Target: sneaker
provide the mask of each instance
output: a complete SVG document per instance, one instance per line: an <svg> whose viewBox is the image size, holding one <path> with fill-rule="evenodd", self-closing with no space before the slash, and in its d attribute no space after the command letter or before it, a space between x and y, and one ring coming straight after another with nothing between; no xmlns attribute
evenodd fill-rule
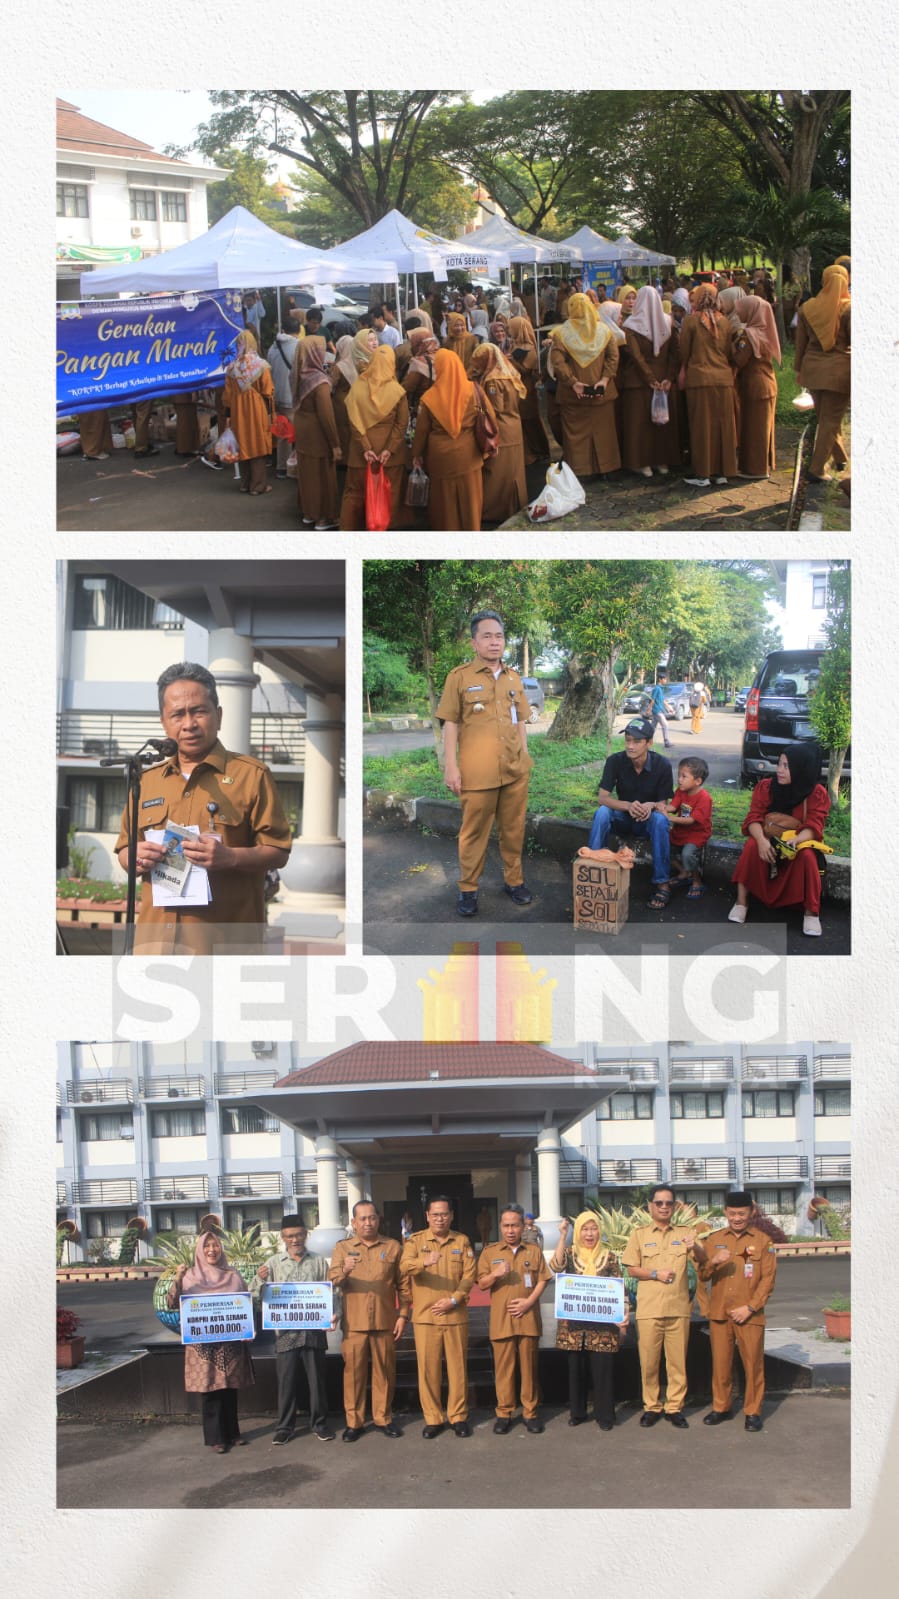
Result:
<svg viewBox="0 0 899 1599"><path fill-rule="evenodd" d="M329 1428L326 1423L321 1423L313 1429L314 1435L318 1441L334 1441L335 1435Z"/></svg>
<svg viewBox="0 0 899 1599"><path fill-rule="evenodd" d="M321 532L336 529L337 524L331 522L326 520L320 520L314 524L314 530Z"/></svg>
<svg viewBox="0 0 899 1599"><path fill-rule="evenodd" d="M275 1432L273 1439L273 1444L278 1445L285 1445L290 1441L291 1433L285 1430L279 1430Z"/></svg>
<svg viewBox="0 0 899 1599"><path fill-rule="evenodd" d="M507 884L504 885L504 891L510 898L515 905L523 906L532 903L533 896L526 884L523 882L517 885L511 886Z"/></svg>
<svg viewBox="0 0 899 1599"><path fill-rule="evenodd" d="M726 476L718 475L713 480L716 485L725 485L728 483L728 479Z"/></svg>
<svg viewBox="0 0 899 1599"><path fill-rule="evenodd" d="M212 470L220 472L224 469L222 463L216 458L210 458L204 455L200 455L200 463Z"/></svg>
<svg viewBox="0 0 899 1599"><path fill-rule="evenodd" d="M639 475L644 478L651 478L653 474L652 467L650 466L646 466L642 468L634 469L636 475Z"/></svg>
<svg viewBox="0 0 899 1599"><path fill-rule="evenodd" d="M95 455L85 455L83 459L102 461L109 459L109 452L101 452Z"/></svg>
<svg viewBox="0 0 899 1599"><path fill-rule="evenodd" d="M822 926L820 918L816 915L805 913L803 920L803 934L807 936L822 936Z"/></svg>
<svg viewBox="0 0 899 1599"><path fill-rule="evenodd" d="M745 924L747 917L747 906L735 903L731 908L728 914L728 921L739 924Z"/></svg>
<svg viewBox="0 0 899 1599"><path fill-rule="evenodd" d="M666 465L660 465L655 467L655 471L664 476L670 475L670 468Z"/></svg>
<svg viewBox="0 0 899 1599"><path fill-rule="evenodd" d="M314 524L312 518L301 517L301 521L303 526L312 527Z"/></svg>
<svg viewBox="0 0 899 1599"><path fill-rule="evenodd" d="M133 451L135 458L143 458L161 453L159 447L155 445L150 445L142 449L136 449Z"/></svg>
<svg viewBox="0 0 899 1599"><path fill-rule="evenodd" d="M706 487L710 486L710 479L706 477L700 478L685 478L684 482L691 486L702 487Z"/></svg>
<svg viewBox="0 0 899 1599"><path fill-rule="evenodd" d="M287 475L286 471L282 470L276 470L275 475L277 479L286 479Z"/></svg>
<svg viewBox="0 0 899 1599"><path fill-rule="evenodd" d="M477 913L478 905L478 893L471 891L460 891L457 900L457 914L463 917L471 917Z"/></svg>

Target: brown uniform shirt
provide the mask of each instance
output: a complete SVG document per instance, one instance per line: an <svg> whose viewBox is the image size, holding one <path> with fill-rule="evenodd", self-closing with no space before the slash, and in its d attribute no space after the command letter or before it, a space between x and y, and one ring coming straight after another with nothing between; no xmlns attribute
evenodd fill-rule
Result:
<svg viewBox="0 0 899 1599"><path fill-rule="evenodd" d="M549 1281L551 1276L541 1249L535 1244L520 1244L516 1250L502 1241L487 1244L482 1251L478 1265L478 1281L491 1274L497 1262L504 1260L509 1264L509 1272L489 1289L491 1299L490 1306L489 1337L494 1340L523 1335L539 1337L542 1331L542 1321L539 1301L520 1318L516 1319L509 1314L508 1304L511 1299L528 1297L539 1282Z"/></svg>
<svg viewBox="0 0 899 1599"><path fill-rule="evenodd" d="M680 334L680 360L686 371L686 389L732 386L734 377L732 362L733 330L729 322L719 314L714 339L705 325L695 316L685 317Z"/></svg>
<svg viewBox="0 0 899 1599"><path fill-rule="evenodd" d="M401 1249L397 1241L380 1235L370 1242L355 1238L337 1241L328 1274L331 1283L340 1283L343 1295L342 1332L392 1332L397 1316L396 1300L399 1293L401 1314L407 1315L409 1308L408 1295L401 1286L399 1268ZM350 1276L344 1278L342 1270L346 1256L358 1256L358 1263Z"/></svg>
<svg viewBox="0 0 899 1599"><path fill-rule="evenodd" d="M455 668L448 674L437 710L438 718L458 724L458 757L463 791L495 789L528 773L533 761L522 747L518 723L528 723L530 708L519 674L505 665L495 679L491 667L474 661Z"/></svg>
<svg viewBox="0 0 899 1599"><path fill-rule="evenodd" d="M748 1304L754 1313L753 1322L765 1324L764 1307L774 1287L776 1271L776 1254L769 1236L749 1226L740 1236L727 1227L715 1232L703 1241L709 1260L697 1268L701 1280L709 1284L709 1320L726 1321L729 1310ZM730 1259L722 1265L716 1265L714 1252L721 1245L727 1247Z"/></svg>
<svg viewBox="0 0 899 1599"><path fill-rule="evenodd" d="M672 1225L667 1228L651 1223L646 1226L635 1228L631 1233L621 1260L624 1268L635 1267L663 1272L674 1271L675 1277L671 1284L648 1280L638 1280L636 1318L689 1317L691 1313L687 1266L696 1235L693 1227Z"/></svg>
<svg viewBox="0 0 899 1599"><path fill-rule="evenodd" d="M181 774L177 756L150 769L141 779L137 837L142 840L149 829L164 828L167 822L199 826L200 832L216 831L228 847L267 845L289 851L292 839L273 777L264 764L250 756L228 752L219 740L186 780ZM157 953L175 953L181 948L208 954L221 936L217 929L233 923L237 943L258 941L264 921L264 867L256 872L217 871L210 874L212 903L178 910L170 906L153 906L150 873L144 877L140 903L136 949L151 944ZM116 853L128 843L126 807L115 846ZM206 806L212 802L218 807L212 816Z"/></svg>
<svg viewBox="0 0 899 1599"><path fill-rule="evenodd" d="M477 1273L475 1255L468 1237L452 1230L441 1241L429 1228L413 1234L407 1241L402 1252L400 1267L404 1296L411 1299L415 1322L440 1325L455 1323L464 1324L468 1321L467 1301ZM438 1317L430 1315L430 1308L435 1301L449 1294L458 1301L457 1307ZM422 1255L435 1249L439 1250L440 1260L436 1266L422 1265Z"/></svg>

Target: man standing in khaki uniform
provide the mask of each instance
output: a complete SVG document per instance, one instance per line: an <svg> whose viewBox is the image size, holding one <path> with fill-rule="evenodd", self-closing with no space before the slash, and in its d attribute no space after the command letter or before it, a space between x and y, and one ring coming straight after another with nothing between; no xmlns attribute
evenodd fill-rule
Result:
<svg viewBox="0 0 899 1599"><path fill-rule="evenodd" d="M400 1267L404 1296L411 1296L421 1404L425 1422L423 1437L432 1440L444 1430L441 1394L443 1365L445 1360L447 1375L447 1419L458 1437L471 1437L467 1400L468 1298L476 1275L475 1255L468 1237L452 1229L453 1213L451 1202L446 1195L433 1196L426 1210L428 1228L410 1236L403 1249Z"/></svg>
<svg viewBox="0 0 899 1599"><path fill-rule="evenodd" d="M521 1205L513 1204L504 1207L500 1219L501 1243L485 1245L478 1262L478 1287L489 1290L491 1297L489 1331L494 1357L497 1419L493 1431L501 1435L509 1433L516 1404L516 1372L520 1372L520 1396L527 1432L539 1434L545 1429L538 1415L538 1348L542 1325L538 1301L551 1277L542 1251L537 1245L522 1243L524 1215Z"/></svg>
<svg viewBox="0 0 899 1599"><path fill-rule="evenodd" d="M385 1436L396 1438L403 1436L391 1419L396 1370L396 1345L408 1322L408 1298L401 1289L399 1273L400 1244L380 1234L378 1209L370 1201L358 1201L352 1209L353 1238L336 1243L328 1275L331 1282L343 1289L342 1345L346 1426L342 1436L345 1442L357 1442L364 1429L369 1361L372 1369L371 1407L374 1424ZM395 1307L398 1292L401 1299L399 1313Z"/></svg>
<svg viewBox="0 0 899 1599"><path fill-rule="evenodd" d="M739 1351L745 1378L744 1410L746 1431L762 1431L761 1407L764 1396L764 1307L775 1285L776 1255L769 1237L750 1225L754 1207L750 1194L743 1190L730 1192L725 1199L726 1228L716 1231L707 1242L707 1259L699 1270L702 1281L710 1283L709 1331L711 1344L713 1409L703 1418L705 1424L716 1425L731 1417L733 1357L735 1344Z"/></svg>
<svg viewBox="0 0 899 1599"><path fill-rule="evenodd" d="M672 1189L664 1183L653 1188L648 1206L652 1220L650 1225L633 1229L621 1259L626 1271L638 1282L636 1316L644 1410L640 1426L653 1427L663 1413L660 1391L660 1364L663 1347L667 1370L667 1392L664 1413L677 1429L689 1426L683 1411L687 1391L686 1358L691 1309L687 1273L688 1256L692 1252L696 1262L704 1262L707 1256L692 1227L672 1225L671 1219L676 1200Z"/></svg>
<svg viewBox="0 0 899 1599"><path fill-rule="evenodd" d="M475 662L454 668L447 677L436 713L443 723L445 785L462 800L462 824L458 839L460 870L457 914L467 917L477 913L478 887L484 867L492 825L496 820L505 881L504 889L516 906L531 904L532 896L524 881L521 861L526 817L528 781L532 762L528 753L526 728L531 712L519 674L501 663L506 641L502 620L495 612L483 611L471 616L470 625Z"/></svg>

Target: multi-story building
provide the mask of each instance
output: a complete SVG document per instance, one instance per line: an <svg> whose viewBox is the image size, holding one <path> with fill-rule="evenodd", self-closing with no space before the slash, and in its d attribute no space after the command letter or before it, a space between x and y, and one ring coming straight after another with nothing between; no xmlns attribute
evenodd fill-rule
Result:
<svg viewBox="0 0 899 1599"><path fill-rule="evenodd" d="M144 142L82 115L75 105L57 99L57 190L56 195L57 299L77 299L90 292L89 279L92 266L120 259L138 259L176 247L208 231L207 185L228 175L225 169L175 159L158 152Z"/></svg>
<svg viewBox="0 0 899 1599"><path fill-rule="evenodd" d="M576 1213L590 1197L612 1205L645 1184L668 1179L678 1196L710 1209L721 1206L728 1187L743 1186L790 1233L813 1232L806 1210L813 1193L846 1207L851 1195L850 1119L851 1061L847 1045L805 1041L779 1047L655 1045L620 1050L588 1044L544 1051L535 1046L356 1045L316 1060L287 1043L153 1045L119 1042L59 1044L57 1095L57 1217L75 1222L81 1239L69 1249L76 1258L119 1236L136 1214L148 1223L147 1249L160 1232L195 1232L205 1213L219 1214L225 1226L276 1228L285 1209L300 1210L326 1246L345 1224L352 1200L371 1196L395 1231L406 1208L417 1218L428 1193L444 1189L455 1196L460 1224L476 1233L485 1209L494 1224L502 1204L513 1198L540 1212L550 1231L561 1213Z"/></svg>

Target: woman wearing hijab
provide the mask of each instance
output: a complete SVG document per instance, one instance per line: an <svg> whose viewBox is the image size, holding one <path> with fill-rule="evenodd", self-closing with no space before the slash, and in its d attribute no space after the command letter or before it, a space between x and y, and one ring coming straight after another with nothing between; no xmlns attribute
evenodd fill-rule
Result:
<svg viewBox="0 0 899 1599"><path fill-rule="evenodd" d="M379 468L387 474L391 491L391 528L396 526L403 488L405 461L405 437L409 411L408 397L396 379L394 350L388 345L380 345L348 394L346 404L351 433L346 484L341 508L340 527L342 531L365 531L365 512L366 467Z"/></svg>
<svg viewBox="0 0 899 1599"><path fill-rule="evenodd" d="M518 404L524 439L526 465L547 456L547 442L541 420L537 390L538 356L536 334L528 319L516 317L507 326L507 349L494 338L493 342L514 369L524 386L525 393Z"/></svg>
<svg viewBox="0 0 899 1599"><path fill-rule="evenodd" d="M490 339L504 355L508 355L511 349L510 328L510 321L509 317L497 311L489 325Z"/></svg>
<svg viewBox="0 0 899 1599"><path fill-rule="evenodd" d="M297 464L297 491L301 518L305 526L314 525L317 532L336 527L338 505L336 463L343 458L333 405L330 381L325 369L326 343L320 336L306 336L297 346L292 378Z"/></svg>
<svg viewBox="0 0 899 1599"><path fill-rule="evenodd" d="M633 311L624 329L628 359L619 370L618 384L621 392L622 452L624 467L646 478L652 478L654 468L664 475L681 461L680 440L674 387L679 363L678 338L673 336L671 318L665 315L660 296L654 288L646 286L638 291ZM652 422L652 396L658 391L668 396L668 422L662 425Z"/></svg>
<svg viewBox="0 0 899 1599"><path fill-rule="evenodd" d="M434 358L439 348L439 343L428 326L410 331L409 340L412 353L402 384L409 400L410 413L414 415L421 397L432 385L435 379Z"/></svg>
<svg viewBox="0 0 899 1599"><path fill-rule="evenodd" d="M580 477L617 471L621 464L614 405L617 394L615 379L619 362L618 346L607 323L583 293L570 296L568 320L551 332L549 365L557 386L557 400L560 409L565 457L572 470Z"/></svg>
<svg viewBox="0 0 899 1599"><path fill-rule="evenodd" d="M186 1344L184 1384L187 1392L201 1394L204 1444L218 1454L226 1454L232 1446L246 1443L239 1434L237 1390L254 1386L255 1380L252 1363L245 1342ZM228 1265L220 1239L210 1230L198 1236L192 1266L179 1266L168 1292L168 1307L177 1310L180 1295L234 1294L247 1291L247 1285L240 1273Z"/></svg>
<svg viewBox="0 0 899 1599"><path fill-rule="evenodd" d="M847 458L841 435L842 421L849 404L851 349L851 302L848 273L841 265L824 268L821 292L799 308L795 344L795 368L797 380L811 393L815 403L817 426L809 476L812 481L828 481L827 465L830 460L838 472L847 463Z"/></svg>
<svg viewBox="0 0 899 1599"><path fill-rule="evenodd" d="M343 460L347 461L350 445L350 426L346 411L346 397L359 375L352 356L355 335L345 335L338 339L336 346L336 359L329 374L332 404Z"/></svg>
<svg viewBox="0 0 899 1599"><path fill-rule="evenodd" d="M468 331L465 316L459 312L451 312L447 318L447 335L442 347L455 354L466 369L474 351L478 347L479 341L477 337Z"/></svg>
<svg viewBox="0 0 899 1599"><path fill-rule="evenodd" d="M588 1377L592 1375L594 1399L594 1418L602 1431L612 1430L614 1426L614 1359L619 1349L621 1333L627 1328L630 1315L626 1295L624 1319L620 1324L559 1320L556 1329L556 1348L568 1351L568 1363L570 1426L577 1426L587 1421L587 1399ZM567 1217L561 1221L559 1242L549 1262L550 1270L557 1274L614 1277L622 1277L621 1265L612 1251L602 1243L599 1221L594 1211L585 1210L575 1220L571 1246L566 1245L569 1227Z"/></svg>
<svg viewBox="0 0 899 1599"><path fill-rule="evenodd" d="M804 909L803 934L820 937L821 874L818 853L813 849L798 850L793 859L780 858L774 841L785 827L796 830L792 844L810 839L821 842L831 803L825 787L819 781L823 755L817 742L810 740L796 743L781 752L775 777L760 781L753 792L750 807L741 827L747 839L731 879L737 886L737 899L727 919L741 924L746 921L748 897L750 893L771 909L800 903Z"/></svg>
<svg viewBox="0 0 899 1599"><path fill-rule="evenodd" d="M414 464L424 468L430 478L428 513L430 528L440 531L480 531L483 507L483 457L475 433L478 405L473 387L456 355L451 350L441 349L434 356L435 383L421 398L412 449ZM496 421L489 401L485 396L484 405L490 419Z"/></svg>
<svg viewBox="0 0 899 1599"><path fill-rule="evenodd" d="M680 357L688 412L692 476L684 480L694 486L707 487L712 478L721 485L737 473L733 351L734 332L728 320L716 310L717 290L714 285L700 284L690 293L691 313L682 323L680 335Z"/></svg>
<svg viewBox="0 0 899 1599"><path fill-rule="evenodd" d="M778 391L773 362L781 363L781 348L774 313L769 303L758 296L738 296L735 303L736 333L733 346L733 357L737 372L739 442L738 449L740 476L746 478L766 478L776 470L775 441L775 419ZM728 297L736 291L727 290Z"/></svg>
<svg viewBox="0 0 899 1599"><path fill-rule="evenodd" d="M475 306L470 313L471 331L481 344L489 342L490 336L487 311Z"/></svg>
<svg viewBox="0 0 899 1599"><path fill-rule="evenodd" d="M526 388L517 372L494 345L487 343L480 346L470 361L468 375L481 389L492 406L499 429L499 452L484 463L482 520L500 523L517 513L527 502L523 432L519 406L526 396Z"/></svg>
<svg viewBox="0 0 899 1599"><path fill-rule="evenodd" d="M634 311L638 291L636 287L630 284L623 284L617 289L615 297L616 301L621 307L621 319L623 325Z"/></svg>
<svg viewBox="0 0 899 1599"><path fill-rule="evenodd" d="M224 384L223 401L226 426L231 426L237 438L241 491L255 496L272 492L272 487L266 483L266 466L272 450L271 428L274 411L274 386L270 366L258 354L256 340L251 330L245 329L236 338L237 357L227 370Z"/></svg>

